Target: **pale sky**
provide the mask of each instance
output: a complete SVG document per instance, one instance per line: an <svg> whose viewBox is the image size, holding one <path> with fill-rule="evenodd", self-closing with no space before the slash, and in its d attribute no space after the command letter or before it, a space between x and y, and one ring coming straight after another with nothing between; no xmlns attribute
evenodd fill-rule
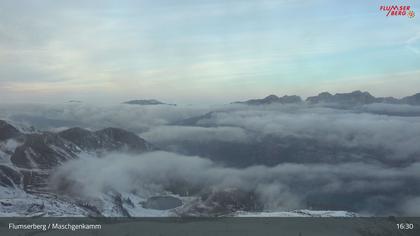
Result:
<svg viewBox="0 0 420 236"><path fill-rule="evenodd" d="M104 103L116 103L131 99L156 99L173 103L228 103L232 101L261 97L271 94L296 94L306 97L323 91L346 92L357 90L369 91L375 96L405 96L420 92L420 14L419 1L404 1L252 0L152 0L148 1L58 0L0 0L0 102L60 102L75 100ZM379 11L380 5L396 4L411 5L417 17L386 17L386 12Z"/></svg>

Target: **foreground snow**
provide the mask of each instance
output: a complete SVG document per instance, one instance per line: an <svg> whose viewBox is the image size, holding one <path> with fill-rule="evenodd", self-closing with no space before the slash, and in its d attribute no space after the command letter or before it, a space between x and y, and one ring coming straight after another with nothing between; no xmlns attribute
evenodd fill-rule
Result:
<svg viewBox="0 0 420 236"><path fill-rule="evenodd" d="M93 216L116 217L122 217L126 216L135 217L165 217L176 216L175 212L176 208L168 210L163 210L147 209L143 207L141 203L147 200L134 194L122 194L120 197L122 200L120 204L116 204L114 195L104 195L100 198L87 202L73 202L68 199L61 199L54 195L40 194L30 194L18 189L5 188L0 186L0 217L36 217L40 216L61 217L82 217ZM182 200L185 204L190 199L186 198Z"/></svg>
<svg viewBox="0 0 420 236"><path fill-rule="evenodd" d="M273 212L238 212L234 215L237 217L356 217L359 216L355 213L350 212L346 211L325 211L305 210L293 210L295 211Z"/></svg>
<svg viewBox="0 0 420 236"><path fill-rule="evenodd" d="M47 196L28 194L21 190L17 189L12 189L8 188L0 187L0 217L18 217L25 216L29 217L44 216L58 216L62 217L67 216L80 217L85 216L89 213L75 204L64 201L57 199L52 196Z"/></svg>
<svg viewBox="0 0 420 236"><path fill-rule="evenodd" d="M69 202L51 195L41 195L29 194L17 189L13 189L0 187L0 217L35 217L44 216L67 217L79 217L92 216L92 211L87 207L80 204ZM102 216L109 217L129 216L132 217L169 217L177 216L176 210L192 202L192 198L188 198L182 199L184 204L178 208L167 210L146 209L140 204L146 200L134 194L126 194L121 195L122 203L116 208L115 200L112 196L104 195L96 204L92 202L89 203L102 213ZM324 211L302 210L294 210L296 211L273 212L237 212L232 215L236 217L357 217L357 214L345 211Z"/></svg>

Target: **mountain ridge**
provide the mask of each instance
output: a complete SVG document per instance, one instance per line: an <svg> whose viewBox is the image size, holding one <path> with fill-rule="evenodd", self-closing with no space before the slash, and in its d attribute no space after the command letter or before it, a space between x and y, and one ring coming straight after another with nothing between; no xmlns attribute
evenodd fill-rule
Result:
<svg viewBox="0 0 420 236"><path fill-rule="evenodd" d="M232 104L260 105L275 104L295 104L304 103L312 105L319 104L339 104L348 106L363 105L375 103L398 104L402 104L413 105L417 106L420 105L420 92L413 95L404 97L400 99L392 97L376 97L365 91L356 90L348 93L335 93L334 95L328 92L322 92L315 96L310 96L303 100L297 95L286 95L279 97L276 95L270 95L264 98L260 99L252 99L244 101L232 102Z"/></svg>

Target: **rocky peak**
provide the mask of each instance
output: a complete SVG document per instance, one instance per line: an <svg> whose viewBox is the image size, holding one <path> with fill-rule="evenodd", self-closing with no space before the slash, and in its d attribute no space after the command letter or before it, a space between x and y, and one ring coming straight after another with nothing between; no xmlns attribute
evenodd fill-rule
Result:
<svg viewBox="0 0 420 236"><path fill-rule="evenodd" d="M331 93L325 92L321 93L316 96L308 97L306 101L312 104L319 103L333 103L345 105L359 105L372 103L376 102L376 98L369 93L367 92L363 92L359 90L358 90L348 93L337 93L334 95L329 94Z"/></svg>
<svg viewBox="0 0 420 236"><path fill-rule="evenodd" d="M270 95L262 99L264 101L268 101L266 102L274 101L272 102L277 101L279 100L279 97L275 95L271 94L273 95Z"/></svg>
<svg viewBox="0 0 420 236"><path fill-rule="evenodd" d="M286 95L282 96L284 97L279 97L275 95L270 95L262 99L253 99L242 102L235 102L235 103L251 105L263 105L277 103L285 104L294 103L298 103L302 102L302 100L299 96L293 95L290 96Z"/></svg>

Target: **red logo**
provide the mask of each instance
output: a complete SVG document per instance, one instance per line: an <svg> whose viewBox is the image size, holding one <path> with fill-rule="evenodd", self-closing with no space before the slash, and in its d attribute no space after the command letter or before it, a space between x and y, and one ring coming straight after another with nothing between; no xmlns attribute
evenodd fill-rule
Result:
<svg viewBox="0 0 420 236"><path fill-rule="evenodd" d="M382 11L386 12L386 16L409 16L407 17L412 18L415 16L415 12L411 9L411 6L399 5L389 5L387 6L383 5L379 7L379 10Z"/></svg>

